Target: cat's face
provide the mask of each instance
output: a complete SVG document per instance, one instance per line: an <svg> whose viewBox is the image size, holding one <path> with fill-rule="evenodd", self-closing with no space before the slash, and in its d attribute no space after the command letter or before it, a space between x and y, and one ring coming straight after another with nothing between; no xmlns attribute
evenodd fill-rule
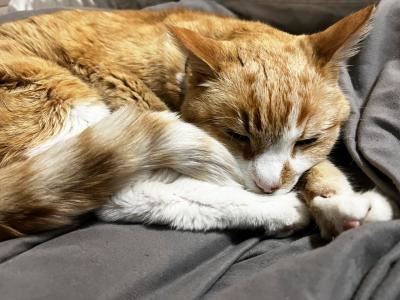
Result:
<svg viewBox="0 0 400 300"><path fill-rule="evenodd" d="M233 62L219 73L218 78L204 83L202 87L193 92L191 100L186 102L182 108L184 118L204 129L225 144L237 158L241 165L247 179L247 186L257 186L269 194L277 190L284 192L291 190L303 173L317 163L324 159L331 149L337 138L341 123L348 117L349 107L335 81L323 78L314 65L310 65L305 55L299 49L294 57L291 52L281 49L278 60L271 64L273 54L263 51L241 55L241 62Z"/></svg>
<svg viewBox="0 0 400 300"><path fill-rule="evenodd" d="M337 45L338 32L344 28L337 28L333 34L327 31L313 36L292 36L275 30L251 35L224 42L218 42L195 35L195 40L184 41L191 52L189 56L188 89L181 111L183 118L204 129L227 146L237 159L245 176L247 187L255 191L261 190L267 193L282 193L290 191L303 173L322 160L329 154L338 136L341 124L346 120L349 114L349 106L337 83L337 67L341 58L351 45L346 45L347 40L354 39L353 34L361 34L362 28L360 24L357 29L342 38L342 42ZM368 16L362 16L365 23L371 14L370 10ZM329 45L330 35L336 40ZM199 38L201 44L193 46Z"/></svg>

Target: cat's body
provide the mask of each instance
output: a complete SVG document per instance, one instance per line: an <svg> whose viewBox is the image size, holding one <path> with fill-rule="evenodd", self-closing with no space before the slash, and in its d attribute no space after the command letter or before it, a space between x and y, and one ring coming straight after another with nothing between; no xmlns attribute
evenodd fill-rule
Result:
<svg viewBox="0 0 400 300"><path fill-rule="evenodd" d="M109 12L67 11L2 25L0 29L0 167L0 222L4 238L50 229L71 222L75 216L100 207L99 214L103 219L167 224L180 229L197 230L264 227L271 234L290 232L305 227L309 219L306 207L291 190L303 173L312 167L306 178L303 193L325 236L356 226L355 222L367 221L372 197L384 212L370 220L385 220L394 217L394 207L384 198L377 195L360 197L354 214L345 210L350 206L342 199L355 197L344 176L324 160L335 142L342 123L348 117L349 107L337 85L337 65L360 38L373 10L367 8L321 35L294 37L263 24L187 11L147 12ZM210 135L175 118L172 113L162 112L168 108L180 112L184 119L207 131ZM326 196L326 190L335 195L322 204L320 196ZM337 177L344 182L337 188Z"/></svg>

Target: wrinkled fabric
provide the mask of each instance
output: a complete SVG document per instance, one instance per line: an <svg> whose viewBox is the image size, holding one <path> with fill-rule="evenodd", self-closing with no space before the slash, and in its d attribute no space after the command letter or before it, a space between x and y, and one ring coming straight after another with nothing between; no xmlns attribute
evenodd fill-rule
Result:
<svg viewBox="0 0 400 300"><path fill-rule="evenodd" d="M125 224L108 224L88 221L79 227L69 228L40 235L21 238L0 243L0 299L262 299L400 299L400 220L371 224L346 232L329 244L321 239L316 228L311 228L292 237L283 239L265 239L261 232L237 231L202 233L178 232L162 227ZM359 53L341 73L341 84L351 102L352 114L343 132L343 142L346 148L334 152L335 159L353 169L359 169L382 190L399 200L400 166L400 1L384 0L378 6L374 27ZM318 31L345 15L362 7L372 1L216 1L185 0L149 8L156 9L179 5L226 14L235 14L243 18L261 20L293 33L305 33ZM143 8L162 1L119 1L124 8ZM31 11L1 17L0 23L40 13Z"/></svg>

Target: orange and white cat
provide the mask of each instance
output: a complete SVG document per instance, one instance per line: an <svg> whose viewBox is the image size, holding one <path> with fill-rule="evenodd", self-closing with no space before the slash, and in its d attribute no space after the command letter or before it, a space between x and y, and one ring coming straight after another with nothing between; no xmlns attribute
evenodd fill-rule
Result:
<svg viewBox="0 0 400 300"><path fill-rule="evenodd" d="M185 230L203 230L233 228L264 228L268 234L287 234L306 226L312 213L326 238L366 222L389 220L395 217L397 209L391 200L374 191L355 194L344 175L326 159L339 134L340 127L349 115L349 106L337 83L339 66L354 53L354 48L367 32L374 7L369 7L341 20L320 34L293 36L261 23L245 21L205 13L176 10L161 12L118 11L114 12L66 11L34 17L0 26L0 199L0 237L4 239L55 228L73 222L75 217L94 209L105 221L128 221L162 224ZM304 173L304 182L299 189L304 203L292 189ZM169 110L179 112L183 121Z"/></svg>

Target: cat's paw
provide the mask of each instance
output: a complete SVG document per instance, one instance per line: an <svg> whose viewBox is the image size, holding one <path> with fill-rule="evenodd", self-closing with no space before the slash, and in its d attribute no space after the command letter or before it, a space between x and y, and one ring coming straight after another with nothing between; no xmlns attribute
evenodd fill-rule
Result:
<svg viewBox="0 0 400 300"><path fill-rule="evenodd" d="M282 197L281 202L284 206L283 210L284 216L279 222L275 222L272 220L265 225L265 235L272 237L286 237L291 235L300 230L304 229L309 225L310 221L310 214L308 209L306 205L300 200L296 194L292 192L288 194L276 197Z"/></svg>
<svg viewBox="0 0 400 300"><path fill-rule="evenodd" d="M362 194L354 193L336 194L330 197L324 197L318 196L313 199L310 205L310 210L320 230L322 237L326 239L332 239L344 231L361 226L366 223L391 220L397 217L399 213L398 207L391 201L376 191L370 191Z"/></svg>

